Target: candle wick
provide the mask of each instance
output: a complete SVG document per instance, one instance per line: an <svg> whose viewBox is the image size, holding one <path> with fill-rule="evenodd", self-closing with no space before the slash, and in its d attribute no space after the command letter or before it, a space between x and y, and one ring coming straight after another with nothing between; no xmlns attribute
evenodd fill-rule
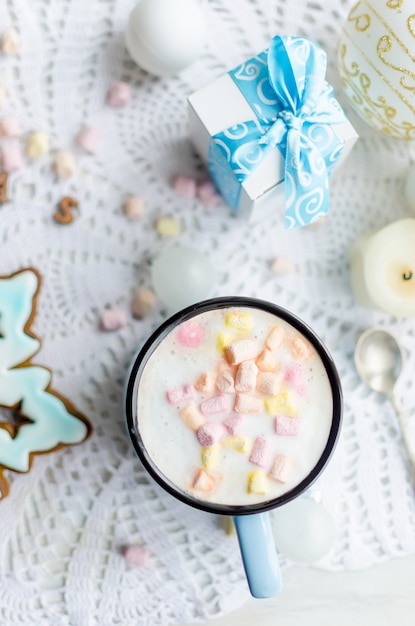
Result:
<svg viewBox="0 0 415 626"><path fill-rule="evenodd" d="M413 277L413 272L409 270L405 272L402 275L404 281L408 281L412 279Z"/></svg>

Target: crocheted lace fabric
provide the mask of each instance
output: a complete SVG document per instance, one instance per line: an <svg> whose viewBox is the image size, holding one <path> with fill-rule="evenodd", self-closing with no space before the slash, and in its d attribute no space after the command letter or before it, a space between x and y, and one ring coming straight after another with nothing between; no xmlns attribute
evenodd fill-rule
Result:
<svg viewBox="0 0 415 626"><path fill-rule="evenodd" d="M415 499L397 423L389 402L360 383L352 360L358 333L372 325L383 323L401 339L410 354L398 391L413 423L415 337L413 320L395 318L357 306L350 289L347 257L350 246L359 235L410 214L403 200L402 181L410 160L410 146L379 136L356 117L343 97L334 62L339 30L354 0L243 0L199 0L208 28L208 44L201 58L180 74L163 80L147 74L134 64L124 48L124 32L134 0L9 0L0 4L0 26L15 26L23 43L18 57L0 57L0 70L10 96L1 114L16 116L25 132L42 129L49 134L53 149L75 150L78 172L65 182L52 173L52 152L33 162L26 159L21 170L9 176L8 203L0 208L0 255L2 276L32 265L44 276L33 330L44 343L33 361L53 369L53 386L90 418L95 432L86 443L36 458L28 474L7 473L11 493L0 505L0 620L3 625L56 624L60 626L163 625L207 620L237 608L249 597L235 538L225 534L217 517L188 508L157 487L136 459L124 429L122 403L124 379L132 355L167 314L160 304L148 319L132 319L115 334L99 330L99 318L106 306L129 311L133 292L150 286L150 261L167 243L153 228L159 216L175 216L181 223L180 243L197 243L219 271L214 295L247 295L275 301L305 319L325 341L339 369L345 396L344 426L336 452L318 484L321 500L336 521L337 535L334 547L317 565L329 571L360 568L415 551ZM198 200L182 200L171 190L171 179L179 173L204 179L205 169L188 140L186 97L266 46L276 33L306 36L322 46L329 56L328 78L360 136L351 156L331 180L331 215L320 225L286 232L279 212L269 220L251 225L232 219L225 205L209 212ZM84 122L101 128L102 138L94 156L74 148L74 138ZM64 194L77 198L80 208L72 225L57 225L51 217ZM109 86L120 79L132 86L132 102L124 108L112 109L105 100ZM123 544L147 544L152 554L146 568L129 565L119 552ZM146 206L142 220L129 223L120 209L127 195L143 196ZM295 263L295 272L281 277L270 271L270 261L278 255L289 257Z"/></svg>

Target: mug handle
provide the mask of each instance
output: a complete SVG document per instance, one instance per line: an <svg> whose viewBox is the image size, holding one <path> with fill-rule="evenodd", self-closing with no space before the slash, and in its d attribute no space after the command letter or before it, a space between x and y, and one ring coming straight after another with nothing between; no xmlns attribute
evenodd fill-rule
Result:
<svg viewBox="0 0 415 626"><path fill-rule="evenodd" d="M251 595L256 598L270 598L278 594L282 588L282 583L278 559L271 527L269 514L265 512L256 514L239 516L233 518L236 530L245 571Z"/></svg>

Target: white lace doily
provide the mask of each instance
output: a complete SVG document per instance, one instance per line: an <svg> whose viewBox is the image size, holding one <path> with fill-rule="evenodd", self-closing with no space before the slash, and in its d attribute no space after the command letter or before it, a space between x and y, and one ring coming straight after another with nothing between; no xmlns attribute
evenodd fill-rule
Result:
<svg viewBox="0 0 415 626"><path fill-rule="evenodd" d="M125 27L135 0L9 0L0 4L0 26L16 26L23 44L18 57L0 57L0 70L10 96L2 114L16 116L25 131L44 130L50 135L53 149L74 149L78 159L77 174L66 183L57 179L51 168L52 153L25 165L9 178L9 203L0 207L0 258L2 275L34 265L44 276L33 331L43 339L43 347L33 360L54 370L53 385L91 419L95 433L86 443L36 458L29 474L8 473L12 492L0 505L0 622L5 626L55 624L60 626L163 625L209 619L236 608L249 596L235 539L224 534L216 518L179 504L155 485L136 460L123 426L122 393L128 363L136 349L165 316L162 305L144 322L129 318L128 325L114 334L99 331L99 316L106 306L130 310L131 295L140 287L150 287L149 262L167 244L154 229L155 218L166 215L177 216L183 229L177 241L196 245L210 257L220 276L214 295L250 295L274 301L293 311L314 327L328 345L339 368L345 395L344 427L336 453L318 484L323 503L334 517L338 531L335 547L318 565L328 570L359 568L415 551L415 498L396 420L388 401L367 389L359 380L353 364L353 348L361 330L381 322L396 333L410 353L400 388L401 402L415 414L414 382L415 337L413 320L398 320L357 306L350 291L347 256L351 243L362 233L410 214L402 198L402 180L410 158L409 146L379 136L361 122L343 99L335 68L335 51L339 30L354 0L242 0L199 0L208 26L208 45L200 60L179 75L161 80L147 74L130 61L123 44ZM253 226L232 220L225 206L209 213L198 201L181 199L171 190L171 179L179 173L205 178L204 168L188 142L186 96L266 46L276 33L303 35L322 45L329 57L328 77L361 137L347 162L331 181L332 204L329 219L316 227L284 232L281 215ZM95 155L82 154L74 146L74 138L84 122L100 127L103 137ZM77 197L81 207L73 224L61 227L51 218L62 195ZM106 91L116 79L130 83L134 97L127 107L113 110L106 103ZM124 543L144 543L152 550L148 567L128 565L119 552ZM120 209L128 194L143 196L146 204L145 216L139 222L128 222ZM279 254L293 259L297 271L284 277L273 274L268 263Z"/></svg>

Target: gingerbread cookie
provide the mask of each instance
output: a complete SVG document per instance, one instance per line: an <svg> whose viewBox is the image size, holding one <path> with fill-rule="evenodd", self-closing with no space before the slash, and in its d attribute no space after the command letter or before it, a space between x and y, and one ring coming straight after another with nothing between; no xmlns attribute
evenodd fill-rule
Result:
<svg viewBox="0 0 415 626"><path fill-rule="evenodd" d="M55 451L65 446L80 443L86 439L91 431L91 426L86 418L68 400L51 388L52 373L49 369L31 363L31 359L39 350L41 342L30 330L35 314L37 297L41 279L39 273L31 267L7 276L0 277L0 412L2 420L0 424L0 497L4 497L8 494L9 486L4 474L5 469L17 472L29 472L35 455ZM3 421L6 414L8 421Z"/></svg>

